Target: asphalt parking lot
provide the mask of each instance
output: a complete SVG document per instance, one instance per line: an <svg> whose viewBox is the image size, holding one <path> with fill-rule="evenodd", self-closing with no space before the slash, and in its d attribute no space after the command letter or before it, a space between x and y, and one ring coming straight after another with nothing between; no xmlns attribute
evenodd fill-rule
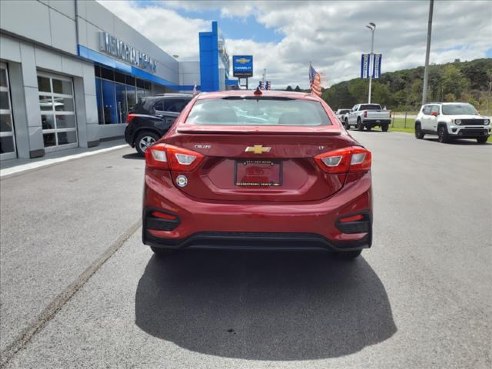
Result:
<svg viewBox="0 0 492 369"><path fill-rule="evenodd" d="M1 358L6 368L330 368L491 368L492 254L492 146L467 141L445 145L432 140L417 140L407 133L353 132L354 136L373 152L374 246L353 263L341 262L321 253L186 252L165 260L156 259L150 250L141 244L139 227L144 163L128 147L43 168L1 179Z"/></svg>

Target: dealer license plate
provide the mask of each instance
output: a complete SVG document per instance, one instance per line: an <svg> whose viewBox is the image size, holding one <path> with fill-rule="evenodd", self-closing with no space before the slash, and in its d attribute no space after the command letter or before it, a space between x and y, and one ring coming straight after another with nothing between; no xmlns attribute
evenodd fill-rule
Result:
<svg viewBox="0 0 492 369"><path fill-rule="evenodd" d="M235 168L235 184L238 186L280 186L282 180L281 161L265 160L237 160Z"/></svg>

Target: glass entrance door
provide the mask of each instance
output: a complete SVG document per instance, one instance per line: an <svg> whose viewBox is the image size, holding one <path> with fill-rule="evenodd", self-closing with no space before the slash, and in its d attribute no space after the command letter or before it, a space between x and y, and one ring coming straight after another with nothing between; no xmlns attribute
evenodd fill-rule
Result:
<svg viewBox="0 0 492 369"><path fill-rule="evenodd" d="M8 74L7 65L4 63L0 63L0 159L10 159L16 157L16 150L15 143L14 126L12 116L12 112L10 94Z"/></svg>
<svg viewBox="0 0 492 369"><path fill-rule="evenodd" d="M39 103L41 112L42 128L45 150L50 151L61 149L77 147L78 145L74 99L73 94L73 83L71 79L64 77L38 72Z"/></svg>

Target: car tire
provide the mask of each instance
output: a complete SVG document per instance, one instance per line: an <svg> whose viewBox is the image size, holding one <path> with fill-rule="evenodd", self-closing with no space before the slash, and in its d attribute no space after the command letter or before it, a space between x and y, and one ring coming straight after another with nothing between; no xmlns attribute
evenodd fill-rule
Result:
<svg viewBox="0 0 492 369"><path fill-rule="evenodd" d="M480 144L485 144L487 141L488 140L488 136L484 136L482 137L478 137L477 139L477 143Z"/></svg>
<svg viewBox="0 0 492 369"><path fill-rule="evenodd" d="M356 128L357 130L361 131L365 128L364 127L360 118L358 118Z"/></svg>
<svg viewBox="0 0 492 369"><path fill-rule="evenodd" d="M387 132L389 128L389 125L387 124L383 124L381 127L382 132Z"/></svg>
<svg viewBox="0 0 492 369"><path fill-rule="evenodd" d="M156 257L160 258L164 258L174 254L176 254L177 250L173 249L169 249L156 247L151 246L151 250L152 250Z"/></svg>
<svg viewBox="0 0 492 369"><path fill-rule="evenodd" d="M361 254L362 250L354 250L350 251L339 251L335 252L335 258L339 259L340 260L352 260L356 258Z"/></svg>
<svg viewBox="0 0 492 369"><path fill-rule="evenodd" d="M350 126L348 122L348 119L345 119L344 122L344 126L347 131L350 130Z"/></svg>
<svg viewBox="0 0 492 369"><path fill-rule="evenodd" d="M416 123L415 126L415 137L418 139L423 139L424 137L424 133L422 131L420 123Z"/></svg>
<svg viewBox="0 0 492 369"><path fill-rule="evenodd" d="M159 137L156 133L147 131L145 131L138 134L136 139L135 142L135 147L138 153L143 156L145 154L145 150L159 139Z"/></svg>
<svg viewBox="0 0 492 369"><path fill-rule="evenodd" d="M438 127L438 141L441 143L448 143L449 141L449 139L447 129L445 125L442 125Z"/></svg>

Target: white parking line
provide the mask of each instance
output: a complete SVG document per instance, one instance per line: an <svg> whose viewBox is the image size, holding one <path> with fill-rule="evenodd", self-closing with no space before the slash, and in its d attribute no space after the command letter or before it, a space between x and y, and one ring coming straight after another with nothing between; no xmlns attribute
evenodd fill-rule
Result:
<svg viewBox="0 0 492 369"><path fill-rule="evenodd" d="M43 167L76 159L95 155L128 147L128 145L119 145L113 147L72 155L62 157L43 160L16 166L10 168L0 169L0 178L9 175L29 170Z"/></svg>

